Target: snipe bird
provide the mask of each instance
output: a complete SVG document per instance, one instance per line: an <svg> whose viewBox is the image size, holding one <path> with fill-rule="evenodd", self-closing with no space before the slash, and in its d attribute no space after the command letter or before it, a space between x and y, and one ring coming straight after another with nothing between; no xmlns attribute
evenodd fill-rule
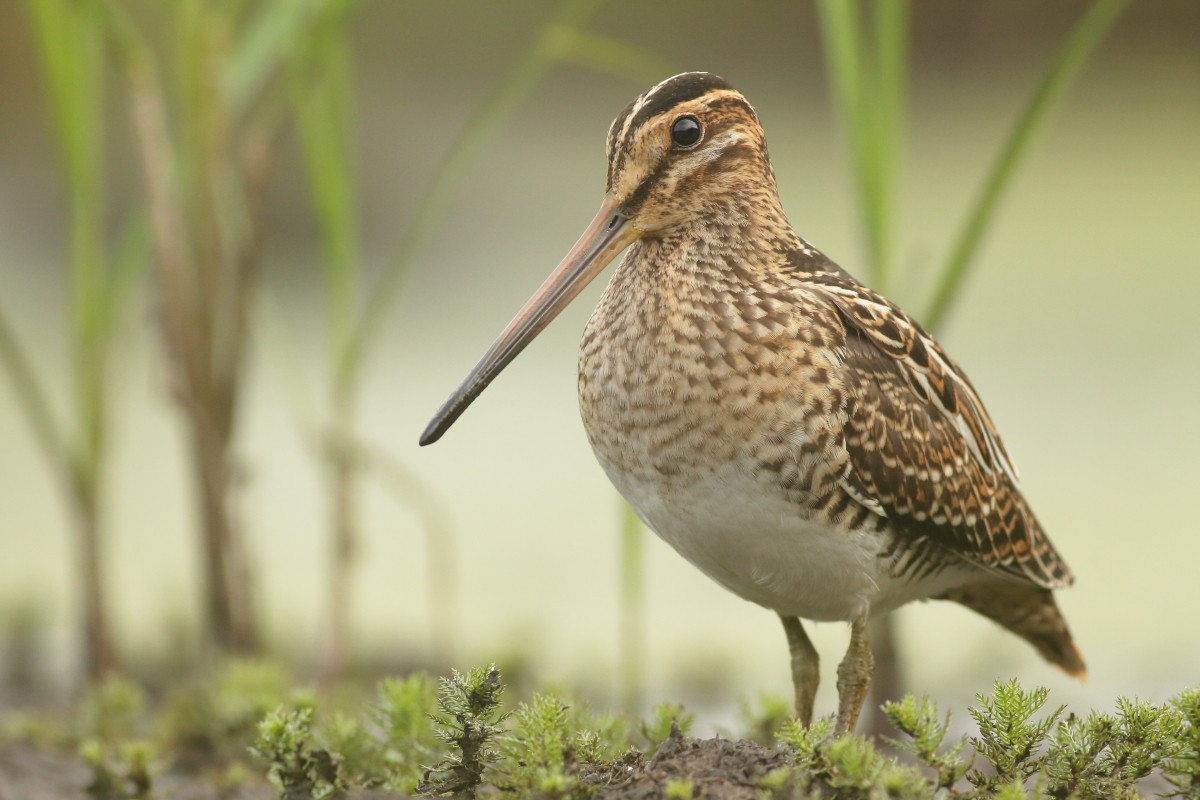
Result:
<svg viewBox="0 0 1200 800"><path fill-rule="evenodd" d="M715 74L685 72L653 86L620 113L607 132L607 185L602 206L584 233L431 421L419 442L435 442L508 363L622 250L629 248L585 328L577 381L582 417L591 444L607 475L648 526L687 559L731 592L780 614L789 646L798 717L811 723L819 659L799 619L850 622L851 642L838 671L838 729L853 729L873 672L867 620L913 600L933 598L957 601L1025 639L1049 662L1080 677L1085 665L1051 593L1074 580L1018 490L1016 470L982 402L962 369L912 317L856 279L795 233L783 211L759 118L744 96Z"/></svg>

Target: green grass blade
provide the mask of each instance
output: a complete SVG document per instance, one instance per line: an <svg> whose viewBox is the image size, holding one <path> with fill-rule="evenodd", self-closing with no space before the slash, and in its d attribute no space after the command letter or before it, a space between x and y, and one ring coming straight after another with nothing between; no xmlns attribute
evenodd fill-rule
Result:
<svg viewBox="0 0 1200 800"><path fill-rule="evenodd" d="M872 136L871 167L875 172L874 219L875 231L871 236L873 257L876 261L875 273L884 284L890 282L895 250L895 232L897 228L895 196L899 180L907 88L909 9L907 0L877 0L875 7L875 50L877 58L869 96L873 107L874 120L868 129Z"/></svg>
<svg viewBox="0 0 1200 800"><path fill-rule="evenodd" d="M501 126L507 121L553 66L554 42L561 34L561 28L579 28L598 11L602 0L566 0L553 19L542 28L536 41L522 55L489 97L466 123L436 170L433 182L411 221L397 250L370 296L345 353L341 371L354 372L394 303L403 278L415 255L428 239L476 162Z"/></svg>
<svg viewBox="0 0 1200 800"><path fill-rule="evenodd" d="M17 338L5 314L0 311L0 362L37 443L56 470L64 470L71 462L71 452L67 447L59 426L52 413L48 395L31 367L31 362Z"/></svg>
<svg viewBox="0 0 1200 800"><path fill-rule="evenodd" d="M357 307L358 274L360 261L358 249L358 217L354 199L349 127L352 116L350 106L351 68L344 26L331 24L323 27L299 71L316 73L312 81L301 80L296 103L304 161L309 181L309 193L318 224L324 255L330 356L336 361L344 351Z"/></svg>
<svg viewBox="0 0 1200 800"><path fill-rule="evenodd" d="M830 89L848 135L860 213L868 246L868 270L870 282L882 289L882 277L879 273L875 235L878 229L875 219L876 180L871 167L869 121L864 115L869 105L864 99L867 92L858 0L817 0L817 8Z"/></svg>
<svg viewBox="0 0 1200 800"><path fill-rule="evenodd" d="M240 115L263 90L265 86L288 56L314 15L314 4L309 0L277 0L260 5L239 39L223 76L223 88L235 115Z"/></svg>
<svg viewBox="0 0 1200 800"><path fill-rule="evenodd" d="M613 38L577 29L561 27L547 29L548 48L554 60L560 63L577 65L601 73L628 80L639 85L651 85L669 75L674 71L665 60L643 49Z"/></svg>
<svg viewBox="0 0 1200 800"><path fill-rule="evenodd" d="M110 341L129 296L140 283L149 269L151 244L148 214L143 210L134 214L127 220L114 251L109 258L110 268L106 285L105 313L102 329L106 341Z"/></svg>
<svg viewBox="0 0 1200 800"><path fill-rule="evenodd" d="M252 113L262 101L263 94L286 65L294 59L297 50L305 48L314 40L314 27L329 31L342 23L364 0L275 0L268 3L256 3L257 10L240 31L222 77L222 87L232 116L240 118L247 113ZM337 19L338 25L330 25Z"/></svg>
<svg viewBox="0 0 1200 800"><path fill-rule="evenodd" d="M1035 133L1044 124L1050 109L1062 94L1128 4L1129 0L1097 0L1079 22L1034 93L1008 136L971 207L945 263L941 269L927 310L923 317L925 325L932 329L940 324L955 298L1003 193L1009 184Z"/></svg>
<svg viewBox="0 0 1200 800"><path fill-rule="evenodd" d="M884 292L890 282L890 265L894 225L893 202L907 73L905 66L907 58L908 8L906 0L875 0L873 48L867 47L858 3L844 0L819 0L817 6L831 91L844 122L849 140L863 234L868 250L867 269L869 282Z"/></svg>
<svg viewBox="0 0 1200 800"><path fill-rule="evenodd" d="M643 700L645 680L645 640L646 626L645 575L645 532L642 522L629 504L620 500L619 574L619 671L621 682L622 703L630 713L639 710Z"/></svg>
<svg viewBox="0 0 1200 800"><path fill-rule="evenodd" d="M72 464L86 482L96 473L103 446L105 383L106 320L111 316L105 269L103 168L104 92L104 66L101 28L89 7L57 0L30 0L29 4L37 32L39 50L47 78L54 127L69 200L70 216L70 303L74 408L79 437Z"/></svg>

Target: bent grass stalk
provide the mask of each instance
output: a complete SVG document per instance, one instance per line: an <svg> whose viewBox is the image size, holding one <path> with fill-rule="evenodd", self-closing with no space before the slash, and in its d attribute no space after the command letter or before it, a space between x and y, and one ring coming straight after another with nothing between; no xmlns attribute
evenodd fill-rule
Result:
<svg viewBox="0 0 1200 800"><path fill-rule="evenodd" d="M495 134L556 64L571 63L640 82L665 72L665 65L652 55L616 40L581 30L600 8L600 0L566 0L459 134L443 158L428 189L387 268L364 299L358 288L362 283L348 131L351 81L344 26L336 22L345 11L345 3L324 16L327 21L312 48L317 57L306 59L297 72L295 99L312 201L324 249L330 413L325 433L312 436L328 465L332 514L331 603L324 676L330 682L344 670L346 628L350 620L349 585L357 537L357 470L363 466L391 464L379 478L412 501L411 480L397 480L398 461L367 457L356 432L355 403L363 378L365 357L378 338L382 322L395 306L406 273ZM425 512L432 564L451 571L449 528L432 524ZM440 609L454 608L443 596L431 604L435 645L447 651L453 639L453 619ZM638 544L625 533L621 537L622 563L635 563L626 550ZM431 574L432 586L452 586L451 574ZM622 580L623 592L640 578ZM255 83L247 77L237 85Z"/></svg>
<svg viewBox="0 0 1200 800"><path fill-rule="evenodd" d="M935 289L924 315L924 322L932 330L938 327L959 296L962 282L975 260L984 235L995 217L999 202L1011 182L1037 131L1044 126L1051 110L1127 6L1130 0L1096 0L1077 24L1025 106L997 155L957 235L935 283Z"/></svg>

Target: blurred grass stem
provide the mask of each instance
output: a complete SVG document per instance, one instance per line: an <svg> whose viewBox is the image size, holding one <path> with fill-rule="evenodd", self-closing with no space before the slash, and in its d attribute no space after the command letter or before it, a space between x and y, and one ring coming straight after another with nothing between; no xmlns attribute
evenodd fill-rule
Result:
<svg viewBox="0 0 1200 800"><path fill-rule="evenodd" d="M73 431L66 433L55 418L42 383L8 321L0 316L0 357L36 440L51 464L69 501L77 533L83 613L85 671L94 680L117 666L117 658L110 627L105 578L102 502L107 476L110 383L107 368L114 330L128 291L128 277L141 260L137 247L122 247L110 257L106 251L104 187L104 66L101 29L87 9L67 0L27 0L46 77L52 120L68 198L70 221L70 324Z"/></svg>
<svg viewBox="0 0 1200 800"><path fill-rule="evenodd" d="M347 663L354 562L359 538L358 462L350 444L355 439L355 408L362 375L337 369L357 310L360 267L357 233L359 218L354 202L350 136L352 78L346 30L346 3L326 3L305 47L297 48L292 67L296 110L309 190L322 245L325 283L327 359L331 367L329 386L330 421L321 452L326 462L330 515L329 615L321 659L321 679L330 686L342 677Z"/></svg>
<svg viewBox="0 0 1200 800"><path fill-rule="evenodd" d="M99 3L111 38L125 68L151 215L159 296L159 320L170 385L188 431L199 509L199 528L205 570L206 618L213 641L223 650L255 651L260 644L252 565L237 506L244 477L235 452L249 320L253 308L265 234L264 201L272 173L277 142L286 122L278 96L278 76L315 26L316 14L305 13L290 42L254 34L273 22L260 14L297 15L298 2L280 2L264 6L258 16L241 14L236 5L182 0L164 9L173 38L164 55L155 52L126 17L119 3ZM162 81L163 74L174 76L170 90Z"/></svg>
<svg viewBox="0 0 1200 800"><path fill-rule="evenodd" d="M620 500L619 574L620 578L619 605L619 650L618 654L621 703L630 714L640 712L644 701L646 650L646 606L645 531L640 519L629 504Z"/></svg>

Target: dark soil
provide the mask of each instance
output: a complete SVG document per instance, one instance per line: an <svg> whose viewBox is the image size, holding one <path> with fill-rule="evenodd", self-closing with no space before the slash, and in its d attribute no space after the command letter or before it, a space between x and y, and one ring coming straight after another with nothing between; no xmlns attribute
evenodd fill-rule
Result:
<svg viewBox="0 0 1200 800"><path fill-rule="evenodd" d="M585 781L595 787L598 800L649 800L663 797L669 780L690 780L693 787L693 797L717 800L747 800L761 796L760 780L769 773L790 763L788 754L745 740L735 742L719 738L702 740L685 737L674 727L671 736L647 762L640 757L615 764L611 769L590 775ZM0 800L96 800L88 791L92 771L75 754L42 749L26 744L0 743ZM224 786L214 775L181 773L169 770L154 777L153 797L157 800L274 800L278 793L258 775L234 787ZM353 792L351 800L382 800L400 796L377 792ZM480 790L481 798L490 795L486 789Z"/></svg>
<svg viewBox="0 0 1200 800"><path fill-rule="evenodd" d="M673 725L670 738L660 746L647 764L627 767L625 774L611 775L614 780L601 788L596 796L605 800L650 800L663 797L668 782L672 780L689 780L693 788L693 797L717 800L752 800L761 796L761 780L770 772L788 766L791 757L785 752L768 748L748 740L732 741L719 738L702 740L684 737Z"/></svg>

